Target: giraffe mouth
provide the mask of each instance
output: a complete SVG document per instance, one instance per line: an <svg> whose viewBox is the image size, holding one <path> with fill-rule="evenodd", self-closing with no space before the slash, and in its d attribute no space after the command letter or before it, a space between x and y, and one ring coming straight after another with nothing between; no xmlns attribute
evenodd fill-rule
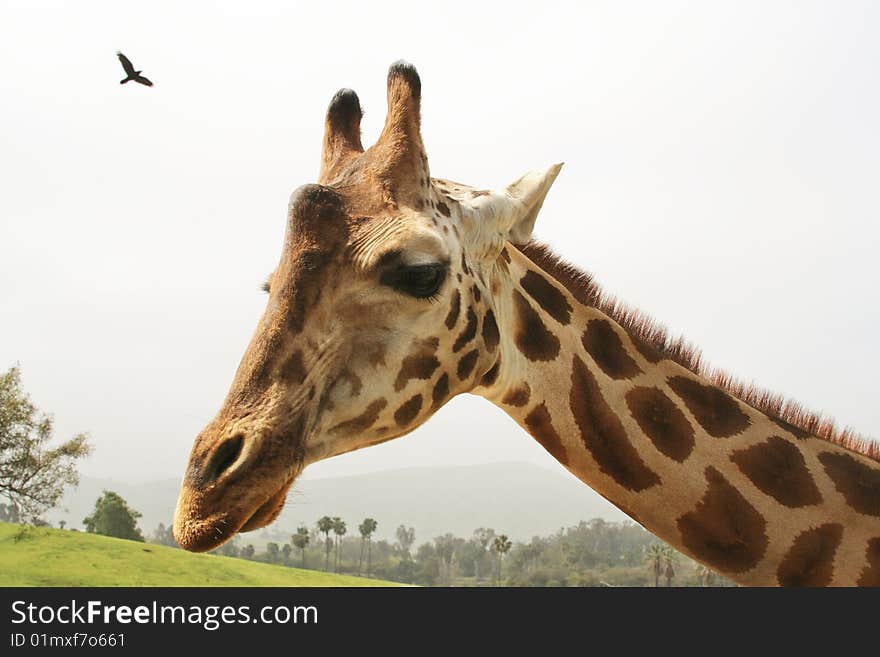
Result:
<svg viewBox="0 0 880 657"><path fill-rule="evenodd" d="M204 495L194 494L184 494L179 500L175 518L174 535L179 545L188 551L201 552L212 550L230 540L239 532L249 532L266 526L275 520L283 508L289 489L293 482L292 477L267 497L261 497L256 507L252 506L247 510L243 508L231 511L209 512Z"/></svg>
<svg viewBox="0 0 880 657"><path fill-rule="evenodd" d="M285 484L274 494L260 506L254 512L242 525L238 530L240 533L252 531L266 526L274 521L278 516L283 508L289 489L292 484L292 480Z"/></svg>

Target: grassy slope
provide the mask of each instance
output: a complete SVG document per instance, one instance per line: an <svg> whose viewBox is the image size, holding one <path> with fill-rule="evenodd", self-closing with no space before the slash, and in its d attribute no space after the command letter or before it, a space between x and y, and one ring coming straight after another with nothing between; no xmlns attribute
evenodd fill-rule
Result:
<svg viewBox="0 0 880 657"><path fill-rule="evenodd" d="M0 586L330 586L397 586L391 582L284 567L207 554L194 554L164 546L136 542L84 533L45 528L23 528L15 524L0 523Z"/></svg>

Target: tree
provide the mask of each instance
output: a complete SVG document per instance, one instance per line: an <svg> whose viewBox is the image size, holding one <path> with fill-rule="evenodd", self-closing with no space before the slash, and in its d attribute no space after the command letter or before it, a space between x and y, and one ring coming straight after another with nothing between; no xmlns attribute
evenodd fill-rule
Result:
<svg viewBox="0 0 880 657"><path fill-rule="evenodd" d="M487 548L495 536L494 530L480 527L474 531L474 538L480 546L480 552L474 562L475 578L478 582L480 578L479 567L479 563L485 553Z"/></svg>
<svg viewBox="0 0 880 657"><path fill-rule="evenodd" d="M281 548L282 555L283 559L283 563L288 566L290 565L290 556L292 549L292 545L289 543L285 543Z"/></svg>
<svg viewBox="0 0 880 657"><path fill-rule="evenodd" d="M655 542L650 545L647 552L646 560L654 575L655 587L659 587L659 582L662 571L662 561L665 555L664 546Z"/></svg>
<svg viewBox="0 0 880 657"><path fill-rule="evenodd" d="M496 583L501 581L502 567L502 562L504 555L512 548L512 543L506 535L502 534L494 539L493 544L493 549L497 555L497 572Z"/></svg>
<svg viewBox="0 0 880 657"><path fill-rule="evenodd" d="M300 526L297 531L291 538L293 545L301 551L301 564L304 569L305 566L305 550L310 540L309 530L304 526Z"/></svg>
<svg viewBox="0 0 880 657"><path fill-rule="evenodd" d="M363 559L364 543L366 543L368 556L367 561L367 575L370 576L371 566L371 537L377 528L378 524L376 520L368 517L358 527L362 539L361 546L361 558L359 561L359 566L358 571L360 574L360 563Z"/></svg>
<svg viewBox="0 0 880 657"><path fill-rule="evenodd" d="M253 558L255 553L255 549L253 545L249 544L241 550L242 557L249 560Z"/></svg>
<svg viewBox="0 0 880 657"><path fill-rule="evenodd" d="M173 535L173 529L171 525L165 526L161 521L151 537L151 542L172 547L179 547Z"/></svg>
<svg viewBox="0 0 880 657"><path fill-rule="evenodd" d="M279 558L279 547L278 543L273 542L269 542L266 546L266 560L270 563L278 563L280 559Z"/></svg>
<svg viewBox="0 0 880 657"><path fill-rule="evenodd" d="M92 514L82 521L88 532L143 542L144 538L137 526L137 519L141 517L140 513L130 508L125 500L113 491L104 490L103 495L96 500L95 508Z"/></svg>
<svg viewBox="0 0 880 657"><path fill-rule="evenodd" d="M236 536L222 544L222 545L212 550L211 553L217 554L229 557L239 557L242 553L238 546L237 539L238 537ZM174 541L172 534L171 540ZM177 546L175 541L174 546ZM169 526L169 533L171 529Z"/></svg>
<svg viewBox="0 0 880 657"><path fill-rule="evenodd" d="M40 413L21 389L19 368L15 365L0 377L0 494L17 507L17 513L22 520L33 520L46 510L57 504L66 486L79 484L76 460L87 455L91 450L85 434L79 434L54 448L48 447L53 431L53 418Z"/></svg>
<svg viewBox="0 0 880 657"><path fill-rule="evenodd" d="M335 564L334 571L338 573L339 567L339 550L341 537L344 536L347 531L346 523L340 517L335 517L332 519L333 525L333 531L335 535Z"/></svg>
<svg viewBox="0 0 880 657"><path fill-rule="evenodd" d="M437 553L440 558L444 568L445 574L443 578L444 582L447 586L451 584L452 572L451 563L454 555L455 547L455 535L448 533L434 539Z"/></svg>
<svg viewBox="0 0 880 657"><path fill-rule="evenodd" d="M5 504L0 502L0 521L12 523L17 523L21 522L19 511L17 505L13 503Z"/></svg>
<svg viewBox="0 0 880 657"><path fill-rule="evenodd" d="M401 524L396 530L396 535L397 541L403 553L405 559L411 559L410 550L415 541L415 531L413 527L407 527Z"/></svg>
<svg viewBox="0 0 880 657"><path fill-rule="evenodd" d="M59 523L59 528L62 530L64 530L67 524L65 520L60 520Z"/></svg>
<svg viewBox="0 0 880 657"><path fill-rule="evenodd" d="M331 546L331 542L329 536L329 532L334 528L334 520L328 516L323 516L318 521L317 525L320 532L324 533L325 537L325 563L324 570L327 571L329 563L329 557Z"/></svg>
<svg viewBox="0 0 880 657"><path fill-rule="evenodd" d="M664 545L663 555L665 563L664 574L666 581L666 586L670 587L675 576L675 572L672 563L678 559L672 547L668 545Z"/></svg>

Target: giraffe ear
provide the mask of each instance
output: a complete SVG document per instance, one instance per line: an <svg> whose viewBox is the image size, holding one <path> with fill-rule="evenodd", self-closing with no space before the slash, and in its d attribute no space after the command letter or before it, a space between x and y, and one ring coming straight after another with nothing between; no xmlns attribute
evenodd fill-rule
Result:
<svg viewBox="0 0 880 657"><path fill-rule="evenodd" d="M531 237L537 216L541 208L548 191L561 170L562 163L552 165L548 169L532 171L527 173L506 187L504 194L511 202L513 211L508 215L509 221L507 228L507 239L514 243L521 244L527 242Z"/></svg>

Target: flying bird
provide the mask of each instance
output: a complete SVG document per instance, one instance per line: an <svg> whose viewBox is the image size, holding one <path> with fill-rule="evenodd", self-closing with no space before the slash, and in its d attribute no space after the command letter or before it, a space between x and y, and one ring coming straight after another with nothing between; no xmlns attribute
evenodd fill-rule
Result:
<svg viewBox="0 0 880 657"><path fill-rule="evenodd" d="M146 86L153 86L153 83L147 78L141 75L141 70L136 71L130 60L121 52L117 52L117 55L127 75L125 79L121 80L119 84L124 84L129 81L135 81Z"/></svg>

